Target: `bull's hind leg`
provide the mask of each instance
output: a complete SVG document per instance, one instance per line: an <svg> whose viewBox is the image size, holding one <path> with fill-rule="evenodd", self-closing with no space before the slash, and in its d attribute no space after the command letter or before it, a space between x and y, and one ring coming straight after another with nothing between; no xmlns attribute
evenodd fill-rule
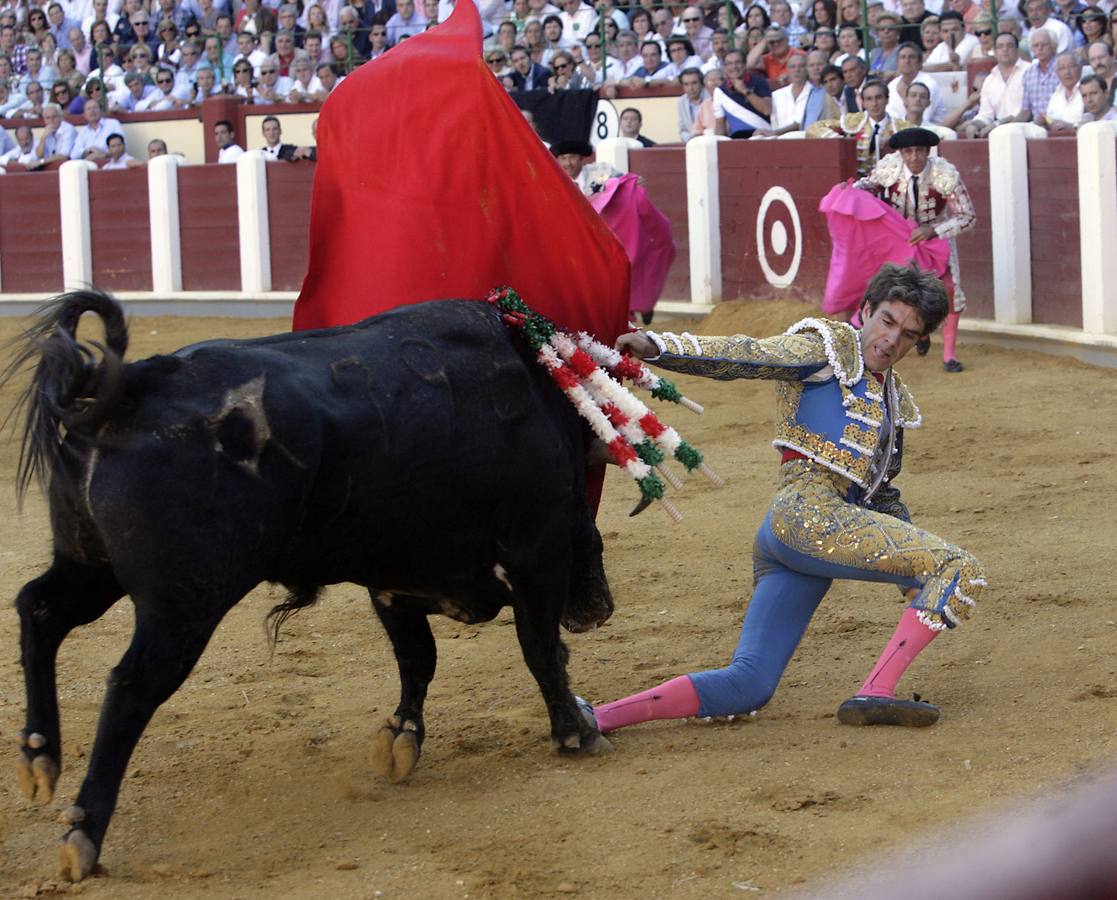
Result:
<svg viewBox="0 0 1117 900"><path fill-rule="evenodd" d="M56 663L59 646L73 628L96 620L124 593L109 570L80 565L68 560L56 558L51 568L41 576L25 585L17 597L16 604L21 624L21 656L26 692L26 726L21 734L17 768L21 789L27 798L38 803L51 801L61 766L60 724L56 685Z"/></svg>
<svg viewBox="0 0 1117 900"><path fill-rule="evenodd" d="M240 596L225 602L215 597L197 596L188 598L133 595L136 606L136 625L130 646L110 675L88 769L75 804L65 811L64 820L72 827L64 836L60 852L62 876L77 882L90 874L96 865L130 756L156 709L177 690L198 660L222 616Z"/></svg>
<svg viewBox="0 0 1117 900"><path fill-rule="evenodd" d="M370 591L374 608L392 643L400 673L401 697L394 715L388 719L374 738L371 757L373 767L376 774L395 784L410 775L417 763L425 735L423 708L429 685L434 676L437 658L436 646L426 614L407 608L408 598L401 596L393 597L382 592Z"/></svg>
<svg viewBox="0 0 1117 900"><path fill-rule="evenodd" d="M549 580L545 571L542 576L516 580L517 588L514 602L515 624L525 662L535 678L545 701L551 724L552 747L561 752L577 752L595 754L611 752L612 746L581 713L569 688L566 666L570 655L559 636L559 617L566 597L567 580L557 574Z"/></svg>

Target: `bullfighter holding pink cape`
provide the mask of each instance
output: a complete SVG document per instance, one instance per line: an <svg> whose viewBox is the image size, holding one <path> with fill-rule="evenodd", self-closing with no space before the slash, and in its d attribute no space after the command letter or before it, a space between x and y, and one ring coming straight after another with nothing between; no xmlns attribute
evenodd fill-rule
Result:
<svg viewBox="0 0 1117 900"><path fill-rule="evenodd" d="M961 289L955 236L972 227L976 219L970 196L955 166L940 157L930 157L930 148L939 143L937 135L923 128L910 128L893 135L888 145L895 151L879 161L868 176L856 182L836 185L820 203L820 210L826 215L834 249L821 310L829 316L849 317L858 308L866 284L885 262L905 263L913 260L920 269L937 274L944 282L951 304L944 326L944 368L949 372L961 372L963 367L954 354L959 318L965 307L965 295ZM929 338L918 347L921 354L929 349Z"/></svg>

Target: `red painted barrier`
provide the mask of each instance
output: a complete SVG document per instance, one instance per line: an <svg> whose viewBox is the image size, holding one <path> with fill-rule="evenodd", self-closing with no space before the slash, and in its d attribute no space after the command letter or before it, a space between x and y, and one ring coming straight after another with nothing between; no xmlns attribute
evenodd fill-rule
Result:
<svg viewBox="0 0 1117 900"><path fill-rule="evenodd" d="M25 173L0 176L0 288L6 293L40 293L44 296L61 291L63 286L59 184L57 173Z"/></svg>
<svg viewBox="0 0 1117 900"><path fill-rule="evenodd" d="M651 200L671 222L676 251L675 260L669 272L662 296L666 300L688 300L690 295L688 204L686 189L686 173L685 148L679 147L649 148L629 151L629 170L641 176L647 181L645 187Z"/></svg>
<svg viewBox="0 0 1117 900"><path fill-rule="evenodd" d="M89 177L90 216L92 256L92 283L99 288L111 291L152 291L150 223L146 167L121 170L91 171Z"/></svg>
<svg viewBox="0 0 1117 900"><path fill-rule="evenodd" d="M183 284L183 290L222 290L239 291L241 287L240 270L236 167L232 164L198 166L183 166L178 168L179 206Z"/></svg>
<svg viewBox="0 0 1117 900"><path fill-rule="evenodd" d="M961 282L967 301L966 316L992 319L994 315L992 242L990 196L989 153L987 140L944 141L939 147L940 154L957 167L972 198L977 218L974 228L957 238Z"/></svg>
<svg viewBox="0 0 1117 900"><path fill-rule="evenodd" d="M792 298L821 302L828 270L831 245L825 219L818 209L819 202L835 184L856 175L855 143L851 140L727 141L718 144L722 254L723 298Z"/></svg>
<svg viewBox="0 0 1117 900"><path fill-rule="evenodd" d="M308 260L309 212L315 164L307 161L295 163L277 163L267 165L269 236L272 282L272 289L278 291L300 291Z"/></svg>
<svg viewBox="0 0 1117 900"><path fill-rule="evenodd" d="M1030 206L1032 296L1032 320L1036 323L1082 327L1082 288L1080 249L1077 144L1075 139L1028 140L1028 175Z"/></svg>

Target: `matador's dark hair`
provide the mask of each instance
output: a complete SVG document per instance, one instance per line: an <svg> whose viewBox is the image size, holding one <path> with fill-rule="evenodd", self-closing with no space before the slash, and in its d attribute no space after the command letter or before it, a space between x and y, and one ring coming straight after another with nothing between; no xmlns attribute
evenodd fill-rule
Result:
<svg viewBox="0 0 1117 900"><path fill-rule="evenodd" d="M907 266L886 263L870 281L862 300L862 308L867 302L871 315L883 301L901 302L915 308L925 325L924 334L931 334L944 320L949 310L946 290L941 280L933 274L922 271L913 263Z"/></svg>

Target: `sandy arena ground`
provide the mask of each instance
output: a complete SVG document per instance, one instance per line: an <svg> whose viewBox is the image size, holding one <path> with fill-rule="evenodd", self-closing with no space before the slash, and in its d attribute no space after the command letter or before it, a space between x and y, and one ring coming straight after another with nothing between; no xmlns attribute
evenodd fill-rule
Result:
<svg viewBox="0 0 1117 900"><path fill-rule="evenodd" d="M531 897L692 898L767 895L829 883L868 847L872 856L1020 798L1044 794L1117 757L1117 613L1113 585L1114 479L1117 373L1068 360L962 345L966 374L944 375L937 353L901 366L928 425L908 434L905 472L899 482L917 522L972 549L985 562L990 585L972 623L937 640L900 683L942 706L942 721L930 730L845 729L833 718L837 705L857 688L904 608L895 588L839 582L822 604L770 707L745 720L649 724L615 733L615 754L589 760L552 756L543 704L522 661L509 614L478 628L437 619L440 663L427 706L428 738L419 768L403 786L377 783L366 762L370 737L397 701L398 680L390 649L361 589L340 585L290 622L274 656L265 641L262 618L281 592L262 586L229 614L186 686L157 713L132 761L101 861L109 873L72 888L55 882L58 812L72 801L83 775L107 674L130 640L132 608L126 600L64 643L59 660L65 767L53 804L34 809L21 797L11 765L0 783L0 896L79 891L89 898ZM683 379L684 392L707 406L701 418L674 407L664 413L730 482L722 492L695 478L676 499L686 521L676 527L656 508L630 520L635 487L613 469L599 518L617 610L611 621L592 635L567 635L575 691L601 702L728 659L751 586L750 545L773 488L772 386ZM38 493L17 513L12 489L17 449L9 440L0 449L0 596L10 598L47 563L50 532ZM165 318L133 320L131 360L205 338L283 331L287 322ZM0 737L14 761L24 702L16 614L6 600L0 611ZM799 304L731 304L699 326L705 333L774 333L812 310ZM21 323L0 319L0 338L13 336Z"/></svg>

